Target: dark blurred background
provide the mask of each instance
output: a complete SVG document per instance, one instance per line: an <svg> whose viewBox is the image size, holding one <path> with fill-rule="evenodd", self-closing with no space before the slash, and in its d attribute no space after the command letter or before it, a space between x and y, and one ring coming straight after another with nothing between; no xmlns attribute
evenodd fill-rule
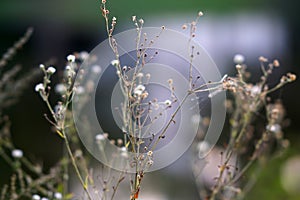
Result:
<svg viewBox="0 0 300 200"><path fill-rule="evenodd" d="M295 0L254 0L250 1L242 0L176 0L109 0L107 4L111 12L111 16L116 16L118 21L116 33L133 27L130 16L135 15L145 20L145 26L164 26L180 30L181 25L192 20L199 10L203 11L205 15L200 21L197 33L199 41L213 58L222 73L234 73L233 56L237 53L244 54L250 70L254 75L258 75L258 57L262 55L272 59L276 58L280 60L282 66L274 76L274 81L286 72L291 71L299 76L300 58L300 26L299 3ZM8 67L18 63L22 64L24 72L36 67L40 64L51 60L59 71L64 68L65 58L68 54L78 51L90 51L98 44L105 39L104 24L101 14L99 1L93 0L54 0L50 1L36 0L19 1L15 0L0 0L0 54L2 54L30 27L34 27L34 33L32 37L15 59L8 63ZM60 138L53 134L47 121L43 117L43 113L48 111L34 90L34 85L43 77L40 77L26 90L17 104L6 111L12 122L12 133L17 147L23 149L26 155L30 155L34 159L43 161L44 165L51 166L57 161L62 151L62 144ZM274 98L281 98L286 106L288 116L291 120L291 125L286 130L286 137L291 140L291 149L283 159L274 161L272 168L265 170L257 185L247 199L297 199L297 194L284 190L280 176L280 171L290 158L300 153L300 122L300 106L299 102L300 82L296 81L273 95ZM162 171L170 181L165 183L169 187L154 187L158 194L170 194L177 195L178 199L197 199L196 186L192 181L192 174L189 170L175 171L183 167L177 163ZM0 186L10 178L5 164L0 161ZM154 197L158 199L175 199L172 195L168 197ZM158 174L162 172L154 172L152 176L165 177ZM181 188L181 192L174 192L174 188Z"/></svg>

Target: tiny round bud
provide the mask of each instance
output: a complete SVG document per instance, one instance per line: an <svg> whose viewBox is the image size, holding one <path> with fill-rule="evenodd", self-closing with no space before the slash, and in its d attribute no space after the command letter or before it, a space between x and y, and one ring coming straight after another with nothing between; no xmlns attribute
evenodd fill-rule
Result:
<svg viewBox="0 0 300 200"><path fill-rule="evenodd" d="M119 60L112 60L111 63L113 66L118 66L119 64Z"/></svg>
<svg viewBox="0 0 300 200"><path fill-rule="evenodd" d="M242 66L238 64L236 66L237 71L238 70L242 69Z"/></svg>
<svg viewBox="0 0 300 200"><path fill-rule="evenodd" d="M52 74L54 74L56 71L57 70L53 67L51 66L47 69L47 73Z"/></svg>
<svg viewBox="0 0 300 200"><path fill-rule="evenodd" d="M15 158L19 158L23 157L23 151L19 149L14 149L11 154L13 155L11 156Z"/></svg>
<svg viewBox="0 0 300 200"><path fill-rule="evenodd" d="M268 59L262 56L260 56L259 59L260 62L268 62Z"/></svg>
<svg viewBox="0 0 300 200"><path fill-rule="evenodd" d="M102 68L98 65L93 65L91 69L92 72L96 74L99 74L102 70Z"/></svg>
<svg viewBox="0 0 300 200"><path fill-rule="evenodd" d="M62 194L58 192L57 191L54 195L55 198L58 199L62 199Z"/></svg>
<svg viewBox="0 0 300 200"><path fill-rule="evenodd" d="M148 72L146 75L147 80L148 78L149 80L151 76Z"/></svg>
<svg viewBox="0 0 300 200"><path fill-rule="evenodd" d="M153 154L153 152L152 151L148 151L147 154L150 158Z"/></svg>
<svg viewBox="0 0 300 200"><path fill-rule="evenodd" d="M40 200L41 199L39 195L38 194L34 194L33 196L32 194L32 200Z"/></svg>
<svg viewBox="0 0 300 200"><path fill-rule="evenodd" d="M152 166L154 162L153 161L153 160L150 160L146 163L151 166L151 164Z"/></svg>
<svg viewBox="0 0 300 200"><path fill-rule="evenodd" d="M290 82L297 80L296 79L296 75L291 73L288 73L287 75L289 83Z"/></svg>
<svg viewBox="0 0 300 200"><path fill-rule="evenodd" d="M97 134L95 137L96 141L99 141L97 142L102 141L103 141L107 138L102 134Z"/></svg>
<svg viewBox="0 0 300 200"><path fill-rule="evenodd" d="M123 143L123 140L121 139L117 139L117 143L120 147Z"/></svg>
<svg viewBox="0 0 300 200"><path fill-rule="evenodd" d="M37 84L35 87L35 91L38 92L46 90L45 89L43 84L41 83Z"/></svg>
<svg viewBox="0 0 300 200"><path fill-rule="evenodd" d="M140 24L144 24L144 20L142 19L140 19L139 22Z"/></svg>
<svg viewBox="0 0 300 200"><path fill-rule="evenodd" d="M233 59L234 63L237 64L243 64L245 60L245 57L244 56L240 54L236 54Z"/></svg>
<svg viewBox="0 0 300 200"><path fill-rule="evenodd" d="M199 18L200 17L204 15L202 11L199 11L198 14Z"/></svg>
<svg viewBox="0 0 300 200"><path fill-rule="evenodd" d="M169 100L167 100L163 103L167 106L169 106L173 103Z"/></svg>
<svg viewBox="0 0 300 200"><path fill-rule="evenodd" d="M45 65L44 64L40 64L39 67L41 69L45 69Z"/></svg>
<svg viewBox="0 0 300 200"><path fill-rule="evenodd" d="M139 78L141 78L145 75L142 73L138 73L137 76Z"/></svg>
<svg viewBox="0 0 300 200"><path fill-rule="evenodd" d="M75 62L75 56L73 55L68 55L67 58L68 61L71 62Z"/></svg>
<svg viewBox="0 0 300 200"><path fill-rule="evenodd" d="M187 25L185 24L183 25L182 26L183 31L184 30L187 29Z"/></svg>
<svg viewBox="0 0 300 200"><path fill-rule="evenodd" d="M279 67L280 65L280 64L278 60L274 60L273 63L274 67Z"/></svg>

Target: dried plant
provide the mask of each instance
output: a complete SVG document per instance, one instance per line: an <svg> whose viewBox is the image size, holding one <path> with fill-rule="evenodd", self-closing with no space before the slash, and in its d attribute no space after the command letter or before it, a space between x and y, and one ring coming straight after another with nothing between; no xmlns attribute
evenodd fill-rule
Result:
<svg viewBox="0 0 300 200"><path fill-rule="evenodd" d="M114 35L117 19L109 16L109 11L106 6L106 0L101 0L101 11L104 18L110 48L115 57L111 64L117 77L122 95L122 102L116 108L122 120L121 127L122 135L117 137L112 133L98 133L92 138L100 152L104 157L108 154L105 149L108 142L117 146L120 151L119 155L105 158L114 162L125 160L131 164L119 172L103 164L93 162L92 156L88 153L78 137L72 114L73 110L72 103L80 100L79 108L83 110L90 100L89 96L97 86L88 81L84 84L77 80L83 80L85 75L91 73L97 77L102 69L97 63L97 58L84 51L67 56L67 61L61 82L54 86L54 90L59 97L58 101L52 103L49 98L52 93L52 77L56 71L55 67L41 64L39 68L43 73L43 81L35 86L35 90L40 96L47 106L49 113L44 115L46 120L52 125L55 133L63 140L66 151L57 165L47 172L39 165L26 158L22 150L15 148L10 136L10 123L7 117L1 117L0 123L0 156L10 165L14 172L11 178L11 184L3 186L0 199L18 199L25 198L38 200L57 199L115 199L119 186L126 181L130 186L129 200L137 200L142 189L142 182L147 171L154 165L157 147L170 135L170 128L176 124L176 118L184 103L193 95L197 97L200 93L209 98L213 98L221 92L228 91L230 98L226 102L229 119L230 133L224 149L220 151L220 162L214 166L218 171L217 177L210 177L214 184L203 187L203 181L199 175L209 160L202 157L213 144L203 142L203 133L209 124L209 118L205 118L201 121L201 125L195 145L195 154L192 160L196 180L199 184L199 192L202 199L241 199L250 189L255 179L245 177L246 171L256 162L258 168L261 163L282 152L289 144L284 137L282 130L285 112L280 100L272 102L268 95L288 83L295 81L296 75L289 73L282 77L278 84L271 88L268 82L268 78L279 65L277 59L270 63L263 57L259 57L262 73L261 80L254 84L249 82L250 75L246 70L243 56L239 55L235 56L237 75L232 77L226 75L218 81L200 82L201 76L193 71L194 58L198 55L192 42L195 37L197 24L203 13L199 12L196 19L191 23L183 25L181 29L189 31L188 49L189 57L187 72L188 85L183 99L178 99L176 95L176 88L173 79L167 79L169 96L164 99L152 98L150 90L148 86L153 74L143 72L144 67L160 54L159 50L155 51L151 48L157 41L166 29L163 25L155 38L150 38L143 32L144 20L132 17L136 32L135 51L135 63L131 66L123 64L119 54L118 42ZM0 112L1 116L4 108L10 105L17 100L21 90L33 76L26 76L14 82L12 78L18 71L17 67L2 74L0 81ZM146 124L151 126L161 119L165 110L170 113L167 122L157 135L145 139L144 135L152 133L146 128ZM32 30L29 30L25 37L15 44L3 57L0 62L1 71L8 60L28 39ZM77 177L82 191L74 191L69 185L73 174ZM85 131L89 133L89 120L83 117L79 121L85 124ZM89 68L80 68L83 62L89 62ZM10 93L12 84L18 93ZM258 121L261 117L265 112L264 122ZM129 157L130 153L134 153L134 157Z"/></svg>
<svg viewBox="0 0 300 200"><path fill-rule="evenodd" d="M289 141L284 138L283 129L285 125L285 110L280 100L272 101L268 95L285 85L296 80L295 74L288 73L281 78L278 84L272 87L268 83L269 76L279 67L278 59L269 63L267 59L263 57L259 58L262 74L259 82L255 83L249 82L250 77L250 73L246 71L246 67L243 56L237 55L234 59L236 63L237 76L231 77L226 77L219 89L228 91L231 98L227 100L226 105L228 113L230 129L229 133L229 137L224 150L220 151L221 161L217 166L219 173L216 177L211 178L216 181L212 187L205 191L202 184L200 195L205 199L242 199L254 184L256 172L251 173L249 178L245 178L247 170L256 162L257 171L263 166L265 162L273 157L282 153L289 145ZM209 145L199 142L198 149L199 153ZM199 173L199 160L196 159L194 167L195 174ZM203 162L209 162L209 158L207 160ZM204 181L199 178L199 182ZM202 128L205 129L204 123Z"/></svg>

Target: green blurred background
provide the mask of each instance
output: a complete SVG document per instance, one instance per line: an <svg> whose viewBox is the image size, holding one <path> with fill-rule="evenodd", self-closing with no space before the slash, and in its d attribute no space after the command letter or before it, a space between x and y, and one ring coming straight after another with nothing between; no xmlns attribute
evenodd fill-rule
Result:
<svg viewBox="0 0 300 200"><path fill-rule="evenodd" d="M111 12L111 16L116 16L118 20L117 32L133 27L130 22L132 14L144 18L146 25L164 25L168 27L168 22L174 27L188 21L200 10L204 12L203 27L200 20L199 30L200 40L216 62L222 72L232 72L232 58L235 53L244 53L250 65L258 65L257 58L259 52L272 59L277 57L283 65L280 73L291 71L299 76L300 58L300 17L298 9L300 4L295 0L254 0L250 1L242 0L176 0L109 0L107 4ZM19 1L15 0L0 0L0 54L4 53L25 31L27 27L34 27L35 31L29 42L8 66L12 66L17 63L22 63L25 72L43 62L53 59L58 69L63 69L65 56L76 51L90 51L99 43L105 39L104 24L101 14L99 1L93 0L54 0L50 1L36 0ZM24 150L26 155L30 155L34 159L43 161L44 165L51 166L57 161L62 151L62 144L60 139L52 133L43 115L47 110L33 89L35 84L31 84L25 92L18 104L6 111L13 123L12 127L13 137L16 142L16 146ZM291 125L286 131L286 135L291 141L291 149L283 158L274 160L271 164L264 169L258 183L250 193L247 199L299 199L300 194L287 192L282 187L280 176L282 168L288 159L300 153L300 122L300 115L299 97L300 85L298 80L274 95L275 98L282 98L286 106L288 115L291 120ZM170 199L198 199L196 189L190 170L183 168L181 164L175 164L159 172L154 172L151 176L159 178L166 176L163 180L165 187L154 187L153 192L171 194ZM9 179L9 171L4 163L0 161L0 186ZM266 40L255 43L249 41L255 40L255 33L257 33L257 38L261 40L260 33L265 34ZM239 41L247 41L240 46ZM177 169L181 169L184 171L179 173ZM247 18L244 22L241 18ZM238 33L236 27L240 27ZM245 34L251 30L251 34ZM279 74L274 76L278 78Z"/></svg>

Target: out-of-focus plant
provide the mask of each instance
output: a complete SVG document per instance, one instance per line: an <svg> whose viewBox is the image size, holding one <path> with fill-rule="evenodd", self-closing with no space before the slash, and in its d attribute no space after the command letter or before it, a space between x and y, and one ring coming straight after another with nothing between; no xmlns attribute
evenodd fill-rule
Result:
<svg viewBox="0 0 300 200"><path fill-rule="evenodd" d="M0 61L0 155L5 162L10 166L12 173L9 184L5 184L2 188L0 198L1 200L30 199L40 199L42 194L44 200L51 198L52 199L60 199L61 194L58 192L54 193L51 191L57 191L56 189L61 180L61 170L59 165L52 168L50 171L46 172L41 165L27 158L27 157L22 150L17 148L12 140L10 126L11 128L11 123L6 113L8 108L14 104L19 100L20 96L26 87L40 74L39 70L35 69L22 75L20 71L22 69L20 65L10 67L9 62L13 57L23 46L28 40L33 32L33 28L29 28L23 37L22 37L10 48L3 55Z"/></svg>
<svg viewBox="0 0 300 200"><path fill-rule="evenodd" d="M259 81L255 83L250 83L250 73L246 71L247 66L244 63L244 57L241 55L237 55L233 58L236 64L237 75L232 77L226 77L219 89L228 91L229 97L226 103L228 113L230 130L227 143L224 149L219 151L220 155L213 155L221 158L220 163L215 163L215 169L218 169L218 174L209 174L217 177L211 177L212 185L206 185L209 189L205 189L205 184L201 183L205 180L198 178L199 185L202 185L200 191L201 196L206 199L242 199L254 184L257 171L264 166L267 161L273 157L282 154L285 149L289 146L289 141L284 138L283 128L286 126L285 115L285 109L280 100L272 101L268 95L285 85L296 80L296 75L289 73L283 76L275 86L271 86L268 82L269 77L280 65L278 60L274 60L269 63L267 58L259 57L262 74ZM209 145L199 141L197 154L201 155L201 152ZM193 167L196 174L201 170L198 165L201 160L196 159ZM248 174L245 172L255 163L257 163L256 168L252 173ZM202 160L200 162L210 162L210 158ZM204 130L206 123L202 124Z"/></svg>

